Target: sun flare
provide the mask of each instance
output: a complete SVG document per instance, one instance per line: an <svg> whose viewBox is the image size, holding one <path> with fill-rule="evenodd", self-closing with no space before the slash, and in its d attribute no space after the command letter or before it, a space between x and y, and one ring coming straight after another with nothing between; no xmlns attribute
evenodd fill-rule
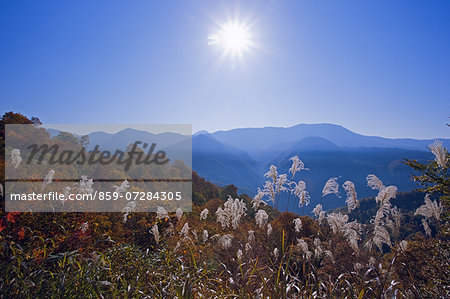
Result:
<svg viewBox="0 0 450 299"><path fill-rule="evenodd" d="M249 49L252 45L251 36L249 32L249 28L245 24L235 21L232 21L222 24L218 33L214 34L210 34L208 37L208 44L216 47L223 51L223 54L227 55L236 56L242 56L243 52Z"/></svg>

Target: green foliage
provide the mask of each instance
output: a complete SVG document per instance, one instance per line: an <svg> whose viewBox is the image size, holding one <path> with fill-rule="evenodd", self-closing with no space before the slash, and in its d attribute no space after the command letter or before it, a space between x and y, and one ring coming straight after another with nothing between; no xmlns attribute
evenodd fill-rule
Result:
<svg viewBox="0 0 450 299"><path fill-rule="evenodd" d="M405 164L409 165L415 172L412 176L413 180L422 186L420 191L439 196L440 201L444 208L442 215L443 224L442 229L443 234L448 237L450 233L450 224L449 226L450 217L450 166L449 168L450 155L449 153L445 153L447 160L447 164L442 168L435 160L425 164L421 163L416 160L406 160Z"/></svg>

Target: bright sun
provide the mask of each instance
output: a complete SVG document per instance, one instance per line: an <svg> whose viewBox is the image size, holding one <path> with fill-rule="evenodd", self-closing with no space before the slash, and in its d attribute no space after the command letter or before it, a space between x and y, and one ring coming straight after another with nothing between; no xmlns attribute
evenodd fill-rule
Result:
<svg viewBox="0 0 450 299"><path fill-rule="evenodd" d="M210 34L208 37L208 44L217 47L222 50L224 55L230 55L233 57L238 56L242 56L243 52L251 47L252 43L250 34L247 26L242 23L230 21L220 26L220 31L215 34Z"/></svg>

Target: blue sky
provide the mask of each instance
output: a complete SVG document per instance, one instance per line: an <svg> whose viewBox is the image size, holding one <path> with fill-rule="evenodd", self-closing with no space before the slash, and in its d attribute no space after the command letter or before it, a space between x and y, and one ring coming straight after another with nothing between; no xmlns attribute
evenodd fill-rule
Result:
<svg viewBox="0 0 450 299"><path fill-rule="evenodd" d="M450 123L450 1L201 1L49 1L3 1L0 12L0 86L1 112L12 111L38 117L46 123L192 123L194 131L205 129L211 131L244 127L289 126L301 123L336 123L362 134L389 137L410 137L419 138L450 137L446 123ZM220 25L233 18L248 24L254 47L243 54L242 59L233 63L231 57L220 58L220 53L207 44L207 36L217 32Z"/></svg>

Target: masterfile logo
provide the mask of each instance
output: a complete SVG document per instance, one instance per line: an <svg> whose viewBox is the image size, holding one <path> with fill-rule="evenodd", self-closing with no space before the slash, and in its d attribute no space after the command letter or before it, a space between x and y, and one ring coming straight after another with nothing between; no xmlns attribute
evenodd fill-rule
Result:
<svg viewBox="0 0 450 299"><path fill-rule="evenodd" d="M6 153L5 182L5 207L7 211L74 212L121 212L130 201L136 202L133 206L135 211L147 212L156 210L158 206L163 206L166 210L171 211L181 207L184 211L190 211L192 203L192 142L190 125L141 125L138 130L131 125L98 125L93 126L61 125L60 130L56 124L51 128L34 125L6 125L5 136Z"/></svg>

